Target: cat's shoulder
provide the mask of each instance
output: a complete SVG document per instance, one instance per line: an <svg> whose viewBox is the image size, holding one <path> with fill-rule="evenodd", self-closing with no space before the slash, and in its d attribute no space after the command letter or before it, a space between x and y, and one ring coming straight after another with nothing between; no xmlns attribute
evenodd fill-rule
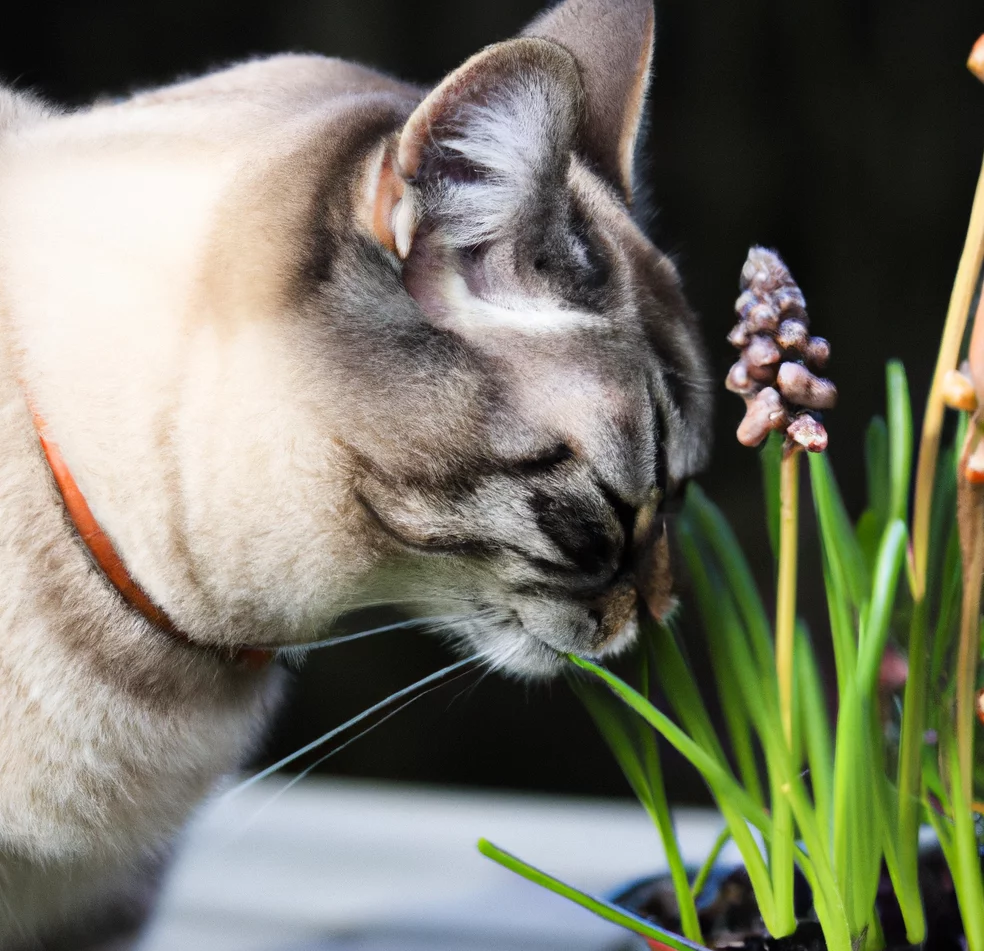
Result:
<svg viewBox="0 0 984 951"><path fill-rule="evenodd" d="M241 62L215 70L200 76L136 94L129 101L135 106L170 103L198 99L249 99L258 105L281 106L288 102L304 99L316 102L341 96L386 93L413 100L421 98L422 90L413 85L396 79L375 69L342 59L314 54L286 53Z"/></svg>

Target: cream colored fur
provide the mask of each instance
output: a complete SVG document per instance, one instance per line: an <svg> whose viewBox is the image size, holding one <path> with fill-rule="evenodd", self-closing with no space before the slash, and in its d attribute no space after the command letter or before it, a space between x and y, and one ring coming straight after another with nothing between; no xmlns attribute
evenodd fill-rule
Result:
<svg viewBox="0 0 984 951"><path fill-rule="evenodd" d="M298 408L294 363L270 321L277 256L285 255L304 206L304 177L317 171L306 151L326 122L323 92L362 79L362 70L315 58L288 57L255 64L122 106L57 117L4 91L0 105L0 585L0 948L12 947L122 891L139 891L147 856L165 852L191 810L253 745L276 693L276 676L238 671L209 654L189 650L152 630L120 602L79 546L42 458L25 396L43 413L97 519L115 541L133 575L191 638L204 644L293 643L308 639L347 601L364 564L345 533L332 447ZM257 95L236 98L219 110L198 110L194 97L219 84L250 86ZM253 268L247 296L234 292L242 272Z"/></svg>
<svg viewBox="0 0 984 951"><path fill-rule="evenodd" d="M659 612L671 604L668 549L657 505L706 457L707 385L699 334L673 267L631 219L625 152L634 140L646 86L653 20L650 0L568 0L531 26L531 35L479 53L430 94L338 60L291 55L250 63L109 105L64 115L0 87L0 951L74 949L137 924L188 814L249 754L278 698L279 677L227 659L235 646L299 647L318 639L341 613L370 601L402 601L454 620L453 635L490 665L524 677L556 674L569 651L603 657L632 643L638 594ZM133 576L193 645L158 630L125 604L91 560L69 520L38 443L30 407L42 415L95 516ZM383 175L398 154L417 163L413 172Z"/></svg>

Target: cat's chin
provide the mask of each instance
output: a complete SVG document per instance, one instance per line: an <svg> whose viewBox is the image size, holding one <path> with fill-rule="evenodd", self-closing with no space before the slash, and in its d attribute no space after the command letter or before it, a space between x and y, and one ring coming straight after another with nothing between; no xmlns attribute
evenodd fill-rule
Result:
<svg viewBox="0 0 984 951"><path fill-rule="evenodd" d="M625 623L618 633L598 649L583 651L553 646L547 640L531 634L520 625L512 623L468 626L455 631L455 637L461 649L469 653L476 652L491 669L504 676L524 680L542 680L555 678L573 667L567 658L567 653L575 653L600 661L625 653L635 643L638 632L638 622L634 616Z"/></svg>

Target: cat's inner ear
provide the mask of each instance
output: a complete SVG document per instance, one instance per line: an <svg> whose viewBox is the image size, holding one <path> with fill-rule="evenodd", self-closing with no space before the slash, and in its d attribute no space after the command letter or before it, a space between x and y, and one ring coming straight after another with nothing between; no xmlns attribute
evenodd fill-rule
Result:
<svg viewBox="0 0 984 951"><path fill-rule="evenodd" d="M398 140L384 142L369 172L370 179L361 213L362 219L380 243L404 259L408 254L417 223L417 218L412 200L403 177L397 172L396 159Z"/></svg>
<svg viewBox="0 0 984 951"><path fill-rule="evenodd" d="M373 229L380 241L406 258L419 225L425 221L452 247L472 247L507 233L529 198L551 183L564 179L583 112L583 91L574 58L557 44L540 39L521 38L490 46L450 74L412 113L399 135L396 149L383 155L374 200Z"/></svg>
<svg viewBox="0 0 984 951"><path fill-rule="evenodd" d="M652 0L566 0L534 20L523 33L528 36L542 37L560 44L573 54L578 64L586 96L586 114L579 141L580 149L605 177L620 189L626 200L631 200L633 191L633 161L648 88L654 41L654 12Z"/></svg>

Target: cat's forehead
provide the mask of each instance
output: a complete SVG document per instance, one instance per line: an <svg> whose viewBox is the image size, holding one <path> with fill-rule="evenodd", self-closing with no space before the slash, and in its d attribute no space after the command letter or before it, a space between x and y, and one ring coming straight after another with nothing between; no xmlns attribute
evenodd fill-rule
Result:
<svg viewBox="0 0 984 951"><path fill-rule="evenodd" d="M576 155L571 155L563 187L550 187L541 206L534 202L529 214L521 216L498 238L498 248L481 252L494 260L482 271L482 282L469 281L468 268L450 264L440 278L449 305L436 319L449 329L489 356L517 395L542 403L547 394L556 393L579 413L619 413L637 398L640 385L659 358L645 324L654 304L673 296L678 280L673 266L638 228L617 192ZM550 275L550 256L573 258L574 265ZM581 274L576 264L586 254L595 258L596 270ZM549 263L537 267L538 256ZM668 302L671 311L678 300Z"/></svg>

